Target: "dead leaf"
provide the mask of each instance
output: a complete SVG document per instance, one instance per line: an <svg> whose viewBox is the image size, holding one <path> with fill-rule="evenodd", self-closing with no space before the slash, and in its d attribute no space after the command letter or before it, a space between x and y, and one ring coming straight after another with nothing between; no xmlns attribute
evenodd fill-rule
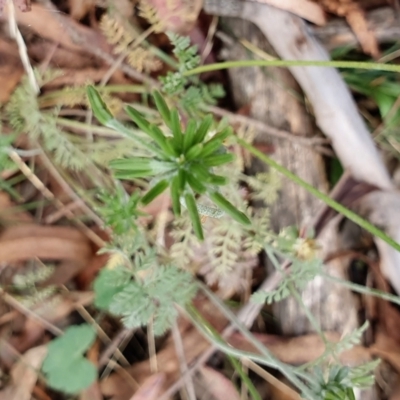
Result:
<svg viewBox="0 0 400 400"><path fill-rule="evenodd" d="M65 14L55 12L50 8L37 4L32 4L32 12L28 13L16 12L17 24L23 25L41 37L55 42L68 49L80 51L84 51L80 45L75 41L81 40L87 43L91 43L92 46L100 50L107 51L110 47L99 33L94 30L80 24ZM7 15L0 15L0 21L6 20Z"/></svg>
<svg viewBox="0 0 400 400"><path fill-rule="evenodd" d="M11 371L11 376L12 384L0 393L0 400L30 400L32 397L32 391L36 383L38 376L38 372L47 353L47 346L41 346L29 349L14 366Z"/></svg>
<svg viewBox="0 0 400 400"><path fill-rule="evenodd" d="M92 292L71 292L67 295L59 296L52 299L51 307L45 307L41 309L34 309L38 314L47 321L53 324L63 320L80 306L86 306L92 303L94 296ZM45 332L45 327L40 322L30 316L26 321L23 331L17 336L12 336L8 341L18 352L23 353L42 338ZM7 366L11 366L15 360L15 354L8 349L7 346L0 346L0 359L3 364Z"/></svg>
<svg viewBox="0 0 400 400"><path fill-rule="evenodd" d="M179 0L173 2L166 0L148 0L141 3L147 3L156 10L160 22L164 31L170 31L181 34L186 34L191 31L197 20L202 7L202 1L200 0L191 1Z"/></svg>
<svg viewBox="0 0 400 400"><path fill-rule="evenodd" d="M346 15L346 20L354 32L362 48L365 53L371 55L374 59L378 59L380 57L380 53L378 43L374 33L369 29L364 11L361 9L355 9Z"/></svg>
<svg viewBox="0 0 400 400"><path fill-rule="evenodd" d="M198 330L192 326L190 322L184 318L180 318L178 322L179 330L181 332L183 343L183 351L189 365L210 346L208 340L204 338ZM159 372L165 374L165 379L162 386L163 391L173 384L181 375L180 368L180 364L177 358L174 342L171 336L166 342L164 348L156 354L159 368ZM134 392L126 378L125 374L122 374L117 371L101 382L101 386L102 392L105 397L109 396L114 400L130 400ZM223 315L208 301L203 296L198 295L195 301L195 305L205 318L220 332L226 326L227 322ZM148 360L146 360L124 370L132 376L139 385L142 385L152 373Z"/></svg>
<svg viewBox="0 0 400 400"><path fill-rule="evenodd" d="M15 207L17 205L11 201L10 196L6 193L0 191L0 217L3 223L14 223L19 222L30 223L34 222L32 216L28 213ZM0 95L1 97L1 90ZM1 74L0 77L1 80Z"/></svg>
<svg viewBox="0 0 400 400"><path fill-rule="evenodd" d="M233 400L240 400L241 397L231 380L228 379L221 373L209 367L203 366L200 370L202 377L204 381L204 387L205 391L213 395L216 400L224 400L228 399Z"/></svg>
<svg viewBox="0 0 400 400"><path fill-rule="evenodd" d="M271 352L275 356L282 362L294 365L298 365L310 362L321 356L325 350L325 345L321 337L317 334L309 334L297 337L284 337L275 335L263 334L254 334ZM370 350L362 346L354 346L353 348L342 353L340 356L341 361L346 365L351 366L356 366L371 360ZM229 339L230 344L235 347L245 351L256 352L253 346L239 333L234 333ZM324 332L327 339L334 343L339 342L341 337L337 332Z"/></svg>
<svg viewBox="0 0 400 400"><path fill-rule="evenodd" d="M96 1L94 0L69 0L70 10L70 14L72 18L78 21L82 19L84 16L88 14L90 10L94 9L96 5Z"/></svg>
<svg viewBox="0 0 400 400"><path fill-rule="evenodd" d="M389 398L389 400L400 400L400 380L398 379L396 383L392 389L392 392Z"/></svg>
<svg viewBox="0 0 400 400"><path fill-rule="evenodd" d="M14 43L10 43L0 38L0 104L6 103L14 90L19 83L24 73L23 67L19 57L17 45Z"/></svg>
<svg viewBox="0 0 400 400"><path fill-rule="evenodd" d="M324 11L321 6L308 0L254 0L261 3L265 3L275 7L283 10L288 11L301 17L317 25L324 25L326 22L326 17Z"/></svg>
<svg viewBox="0 0 400 400"><path fill-rule="evenodd" d="M91 247L88 238L75 228L50 226L38 226L33 225L20 225L7 228L0 235L0 262L11 262L29 259L36 257L46 259L53 259L58 260L62 259L73 260L80 263L83 267L88 261L92 253Z"/></svg>
<svg viewBox="0 0 400 400"><path fill-rule="evenodd" d="M165 380L165 373L158 373L153 375L152 375L146 379L142 385L134 395L129 400L157 400L161 393Z"/></svg>
<svg viewBox="0 0 400 400"><path fill-rule="evenodd" d="M378 331L376 335L376 339L374 345L370 349L372 355L379 357L385 360L393 366L396 370L400 375L400 347L398 343L387 335L382 331Z"/></svg>
<svg viewBox="0 0 400 400"><path fill-rule="evenodd" d="M100 388L99 383L100 382L96 381L88 388L82 391L79 396L79 400L103 400L103 396L102 396Z"/></svg>

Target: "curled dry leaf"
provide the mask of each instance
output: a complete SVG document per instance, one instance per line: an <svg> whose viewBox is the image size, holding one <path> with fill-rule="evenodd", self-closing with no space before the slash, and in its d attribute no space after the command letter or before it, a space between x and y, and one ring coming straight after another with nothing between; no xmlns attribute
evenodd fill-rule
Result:
<svg viewBox="0 0 400 400"><path fill-rule="evenodd" d="M345 18L357 37L360 44L365 53L371 55L375 58L378 58L380 53L377 40L374 33L369 29L364 11L361 4L361 1L353 0L348 1L334 0L313 0L320 4L326 11Z"/></svg>
<svg viewBox="0 0 400 400"><path fill-rule="evenodd" d="M391 364L394 369L400 374L400 345L396 341L392 339L386 334L382 331L378 331L374 345L371 348L371 354L377 357L381 358Z"/></svg>
<svg viewBox="0 0 400 400"><path fill-rule="evenodd" d="M88 14L90 10L94 9L96 5L96 1L94 0L69 0L70 9L70 13L72 18L78 21L82 19L84 16Z"/></svg>
<svg viewBox="0 0 400 400"><path fill-rule="evenodd" d="M165 380L165 373L158 373L149 377L145 380L143 384L138 390L129 400L157 400L161 394Z"/></svg>
<svg viewBox="0 0 400 400"><path fill-rule="evenodd" d="M8 228L0 234L0 262L12 262L20 260L25 260L37 257L45 259L59 260L63 259L72 260L81 264L82 268L88 261L92 252L89 241L86 236L74 228L66 227L50 227L31 225L20 225Z"/></svg>
<svg viewBox="0 0 400 400"><path fill-rule="evenodd" d="M12 44L0 38L0 104L4 104L7 102L15 88L18 84L23 76L24 70L20 61L17 47L15 43Z"/></svg>
<svg viewBox="0 0 400 400"><path fill-rule="evenodd" d="M29 223L33 222L33 218L30 214L26 212L16 208L16 204L11 201L10 196L6 193L0 191L0 218L3 223ZM2 79L1 70L0 66L0 80ZM1 102L1 90L0 92L0 104ZM0 83L0 87L4 87ZM1 42L0 45L1 48Z"/></svg>
<svg viewBox="0 0 400 400"><path fill-rule="evenodd" d="M31 349L24 354L21 358L14 366L11 371L11 384L4 390L0 392L0 400L30 400L32 397L32 391L36 383L38 376L38 372L47 353L47 346L40 346Z"/></svg>
<svg viewBox="0 0 400 400"><path fill-rule="evenodd" d="M211 394L217 400L223 400L227 399L234 400L240 400L241 397L231 380L227 379L223 374L209 367L203 366L200 370L204 384L204 388L206 392Z"/></svg>
<svg viewBox="0 0 400 400"><path fill-rule="evenodd" d="M83 51L82 46L77 43L77 39L81 43L90 43L95 49L106 51L110 48L102 36L98 32L78 23L71 18L63 14L57 13L50 8L37 4L32 4L32 12L28 13L16 12L17 23L26 27L41 37L57 43L68 49L73 50ZM7 15L0 15L0 21L6 20Z"/></svg>

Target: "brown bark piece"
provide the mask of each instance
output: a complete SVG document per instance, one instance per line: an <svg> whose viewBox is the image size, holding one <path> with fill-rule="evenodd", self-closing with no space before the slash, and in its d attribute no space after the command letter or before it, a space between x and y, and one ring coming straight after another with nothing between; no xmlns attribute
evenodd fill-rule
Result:
<svg viewBox="0 0 400 400"><path fill-rule="evenodd" d="M370 11L366 14L367 23L370 31L372 31L379 42L388 42L400 40L400 28L396 12L391 8L387 7L383 7L378 9ZM356 46L358 42L357 38L347 23L342 19L337 18L330 21L324 26L312 28L315 35L324 45L329 50L330 50L343 46Z"/></svg>
<svg viewBox="0 0 400 400"><path fill-rule="evenodd" d="M294 135L311 136L315 131L312 121L306 111L304 98L293 78L287 70L274 68L229 69L234 99L238 108L246 104L251 103L251 117L258 119L276 128L291 131ZM320 323L323 330L343 332L356 327L356 309L349 291L318 278L308 284L301 295L305 304ZM311 149L299 146L293 142L274 139L270 141L261 134L256 138L257 142L271 142L276 152L270 156L306 181L322 191L327 189L322 157ZM321 205L318 200L294 183L282 177L282 186L279 199L271 209L272 227L277 231L291 225L302 226L314 216ZM291 298L276 304L275 309L282 331L289 335L299 335L314 331L300 305ZM225 23L236 37L244 38L269 54L275 53L259 30L251 23L235 19L226 19ZM229 59L244 59L248 56L243 49L236 45L226 51ZM252 172L266 171L267 166L255 159L252 166ZM333 267L336 276L345 277L341 268ZM346 315L342 313L343 308L347 310Z"/></svg>

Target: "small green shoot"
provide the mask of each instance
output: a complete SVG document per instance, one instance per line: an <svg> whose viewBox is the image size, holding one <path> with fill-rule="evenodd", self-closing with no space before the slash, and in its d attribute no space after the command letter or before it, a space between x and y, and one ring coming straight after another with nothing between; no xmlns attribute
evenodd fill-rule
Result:
<svg viewBox="0 0 400 400"><path fill-rule="evenodd" d="M171 129L172 137L166 136L158 126L152 125L140 112L128 105L126 109L128 115L143 132L148 135L150 142L148 148L153 157L119 159L112 161L110 165L118 179L129 179L154 177L152 188L140 199L143 205L148 204L169 188L173 204L174 213L179 216L181 211L180 203L187 207L197 237L202 241L204 237L198 209L196 205L196 195L206 195L223 211L241 224L250 225L250 219L235 207L219 192L218 187L227 184L227 178L214 174L213 168L231 162L234 158L233 154L227 153L223 145L224 140L233 134L231 128L227 127L219 131L211 138L207 137L213 117L207 115L198 126L195 120L189 119L186 130L182 131L178 113L176 109L170 110L160 94L156 91L153 95L158 110L166 125ZM88 95L94 114L99 117L99 121L107 125L113 118L95 88L91 86L88 89Z"/></svg>

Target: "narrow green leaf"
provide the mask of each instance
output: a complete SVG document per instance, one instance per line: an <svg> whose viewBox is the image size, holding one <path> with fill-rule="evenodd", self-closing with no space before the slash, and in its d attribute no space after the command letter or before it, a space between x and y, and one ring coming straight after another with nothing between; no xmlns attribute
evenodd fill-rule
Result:
<svg viewBox="0 0 400 400"><path fill-rule="evenodd" d="M199 214L197 209L196 202L194 197L191 193L187 193L185 196L185 200L186 206L188 210L189 215L192 222L194 231L196 235L199 240L203 241L204 239L203 231Z"/></svg>
<svg viewBox="0 0 400 400"><path fill-rule="evenodd" d="M235 155L231 153L226 153L224 154L212 155L204 159L202 162L205 167L213 167L223 165L231 162L235 160Z"/></svg>
<svg viewBox="0 0 400 400"><path fill-rule="evenodd" d="M211 175L207 168L205 168L202 164L198 163L192 163L190 166L190 172L192 172L200 181L205 182L209 182Z"/></svg>
<svg viewBox="0 0 400 400"><path fill-rule="evenodd" d="M230 127L228 127L222 131L209 140L204 144L204 148L201 154L201 157L204 158L210 155L220 148L221 147L224 140L230 135L231 135L232 131Z"/></svg>
<svg viewBox="0 0 400 400"><path fill-rule="evenodd" d="M211 185L216 185L220 186L228 184L229 180L225 177L218 175L214 174L210 174L210 179L209 177L208 183L213 184Z"/></svg>
<svg viewBox="0 0 400 400"><path fill-rule="evenodd" d="M195 140L194 138L193 144L199 143L203 142L203 141L207 134L212 124L213 120L213 115L209 114L203 119L203 120L199 128L196 133Z"/></svg>
<svg viewBox="0 0 400 400"><path fill-rule="evenodd" d="M125 107L125 110L128 115L136 124L142 131L149 134L149 128L150 124L149 123L141 113L132 107L132 106L129 105Z"/></svg>
<svg viewBox="0 0 400 400"><path fill-rule="evenodd" d="M218 150L222 145L222 141L216 140L214 142L213 138L212 141L210 141L205 144L204 145L203 149L199 155L200 158L204 158L212 154Z"/></svg>
<svg viewBox="0 0 400 400"><path fill-rule="evenodd" d="M181 168L178 172L179 188L181 192L183 191L185 186L186 180L186 175L187 175L186 171Z"/></svg>
<svg viewBox="0 0 400 400"><path fill-rule="evenodd" d="M400 251L400 243L397 242L392 238L372 224L349 209L337 202L327 195L323 193L278 163L274 160L252 146L242 139L238 138L237 141L240 145L252 154L293 181L333 209L354 222L372 234L380 238L398 251ZM372 63L371 65L376 65Z"/></svg>
<svg viewBox="0 0 400 400"><path fill-rule="evenodd" d="M135 157L137 158L123 159L117 159L110 161L109 166L114 169L123 170L144 170L151 169L150 165L153 160L149 158Z"/></svg>
<svg viewBox="0 0 400 400"><path fill-rule="evenodd" d="M197 123L194 119L190 119L188 123L186 129L183 139L183 151L186 153L189 148L192 147L193 142L195 138L196 134Z"/></svg>
<svg viewBox="0 0 400 400"><path fill-rule="evenodd" d="M187 181L194 192L201 194L205 193L206 192L206 188L196 177L189 173L188 173L186 179L187 177Z"/></svg>
<svg viewBox="0 0 400 400"><path fill-rule="evenodd" d="M181 214L180 194L181 194L180 184L180 180L179 175L176 175L172 180L170 190L172 205L173 211L176 216L180 216Z"/></svg>
<svg viewBox="0 0 400 400"><path fill-rule="evenodd" d="M171 112L171 120L170 127L174 138L174 142L175 146L174 146L179 152L182 151L183 145L183 136L180 124L179 114L177 110L173 109Z"/></svg>
<svg viewBox="0 0 400 400"><path fill-rule="evenodd" d="M220 208L227 214L240 223L244 224L245 225L250 225L251 223L248 217L231 204L227 199L218 192L213 192L209 194L210 199Z"/></svg>
<svg viewBox="0 0 400 400"><path fill-rule="evenodd" d="M201 143L199 143L195 145L188 150L185 156L186 160L190 161L195 159L199 156L203 149L203 144Z"/></svg>
<svg viewBox="0 0 400 400"><path fill-rule="evenodd" d="M153 91L153 96L156 106L162 117L165 123L170 127L171 121L171 113L168 106L165 101L162 95L157 91Z"/></svg>
<svg viewBox="0 0 400 400"><path fill-rule="evenodd" d="M90 84L87 88L87 94L91 108L95 116L101 124L106 125L110 120L114 119L113 115L112 115L107 106L96 89Z"/></svg>
<svg viewBox="0 0 400 400"><path fill-rule="evenodd" d="M146 169L148 170L125 171L116 171L114 174L115 178L120 179L128 179L143 178L150 177L155 175L154 171L150 169Z"/></svg>
<svg viewBox="0 0 400 400"><path fill-rule="evenodd" d="M175 138L169 137L166 140L166 145L168 149L168 153L171 154L174 158L179 157L180 152L178 146L177 147Z"/></svg>
<svg viewBox="0 0 400 400"><path fill-rule="evenodd" d="M229 126L218 132L218 133L207 142L209 142L214 140L223 141L231 135L232 135L233 132L231 127Z"/></svg>
<svg viewBox="0 0 400 400"><path fill-rule="evenodd" d="M166 138L160 128L154 125L150 125L149 130L149 134L164 152L167 157L177 157L178 153L174 148L171 143L171 138Z"/></svg>
<svg viewBox="0 0 400 400"><path fill-rule="evenodd" d="M356 400L356 398L354 392L352 388L347 388L346 394L347 394L349 400Z"/></svg>
<svg viewBox="0 0 400 400"><path fill-rule="evenodd" d="M141 202L143 205L147 205L163 192L166 190L169 185L169 183L167 180L163 180L159 182L152 188L142 197Z"/></svg>

